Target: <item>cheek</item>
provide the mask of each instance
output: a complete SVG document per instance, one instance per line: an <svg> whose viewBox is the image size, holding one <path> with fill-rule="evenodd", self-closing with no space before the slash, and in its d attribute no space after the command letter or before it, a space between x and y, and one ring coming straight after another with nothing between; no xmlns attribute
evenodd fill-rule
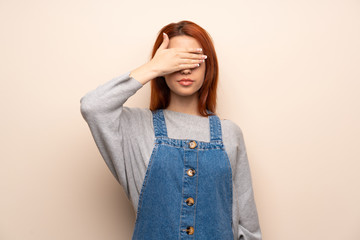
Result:
<svg viewBox="0 0 360 240"><path fill-rule="evenodd" d="M205 74L206 66L205 64L202 64L198 69L199 74L204 75Z"/></svg>
<svg viewBox="0 0 360 240"><path fill-rule="evenodd" d="M165 75L164 77L166 81L170 81L174 79L175 77L175 73L170 73L172 74Z"/></svg>
<svg viewBox="0 0 360 240"><path fill-rule="evenodd" d="M163 76L166 82L167 82L171 79L171 75L165 75Z"/></svg>
<svg viewBox="0 0 360 240"><path fill-rule="evenodd" d="M204 71L205 71L206 67L206 63L202 63L199 68L199 70Z"/></svg>
<svg viewBox="0 0 360 240"><path fill-rule="evenodd" d="M175 76L172 74L171 74L164 76L165 78L165 82L168 87L170 87L174 85L176 77L175 79Z"/></svg>

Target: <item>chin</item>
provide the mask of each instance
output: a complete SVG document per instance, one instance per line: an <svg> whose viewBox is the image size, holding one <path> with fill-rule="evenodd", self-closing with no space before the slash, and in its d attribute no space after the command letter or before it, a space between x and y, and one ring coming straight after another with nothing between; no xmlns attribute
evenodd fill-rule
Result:
<svg viewBox="0 0 360 240"><path fill-rule="evenodd" d="M185 92L174 92L174 94L182 97L187 97L195 95L197 92L187 92L183 91Z"/></svg>

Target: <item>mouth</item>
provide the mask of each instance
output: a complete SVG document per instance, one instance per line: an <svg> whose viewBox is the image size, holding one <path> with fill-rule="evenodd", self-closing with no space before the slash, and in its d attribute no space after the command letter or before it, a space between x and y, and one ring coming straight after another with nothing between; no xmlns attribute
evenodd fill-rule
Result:
<svg viewBox="0 0 360 240"><path fill-rule="evenodd" d="M194 81L194 80L188 78L184 78L180 80L179 79L178 83L185 86L191 85Z"/></svg>

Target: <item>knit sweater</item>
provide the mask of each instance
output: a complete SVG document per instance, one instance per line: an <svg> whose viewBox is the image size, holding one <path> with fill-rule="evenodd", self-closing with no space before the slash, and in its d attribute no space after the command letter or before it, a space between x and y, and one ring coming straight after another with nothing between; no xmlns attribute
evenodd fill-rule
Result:
<svg viewBox="0 0 360 240"><path fill-rule="evenodd" d="M129 71L112 79L85 94L80 100L80 111L88 125L95 142L107 166L117 181L123 188L134 209L137 214L138 202L146 171L155 142L152 113L148 108L127 107L123 106L127 99L136 93L143 85L130 75ZM234 240L258 240L262 239L252 185L252 181L243 133L240 127L229 119L221 119L221 123L223 143L231 164L233 185L233 205L232 209L233 223ZM169 138L180 139L191 139L210 142L209 118L170 110L164 109L164 115Z"/></svg>

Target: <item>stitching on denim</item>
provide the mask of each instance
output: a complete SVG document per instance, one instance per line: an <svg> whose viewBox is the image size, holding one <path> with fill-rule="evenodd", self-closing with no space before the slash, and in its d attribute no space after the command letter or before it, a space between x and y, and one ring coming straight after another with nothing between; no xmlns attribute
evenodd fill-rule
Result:
<svg viewBox="0 0 360 240"><path fill-rule="evenodd" d="M190 141L196 141L197 143L197 149L206 149L221 148L225 146L221 140L217 140L213 142L206 142L197 140L189 139L176 139L165 137L157 137L157 142L160 144L165 144L170 145L176 147L185 148L183 149L188 148L190 147L188 145Z"/></svg>
<svg viewBox="0 0 360 240"><path fill-rule="evenodd" d="M166 120L162 109L160 109L159 112L159 116L161 124L161 129L163 133L163 135L167 137L167 129Z"/></svg>
<svg viewBox="0 0 360 240"><path fill-rule="evenodd" d="M219 141L220 139L222 142L222 131L221 122L219 118L217 116L217 127Z"/></svg>
<svg viewBox="0 0 360 240"><path fill-rule="evenodd" d="M199 172L199 151L197 151L197 165L196 169L197 173L196 175L197 179L196 186L196 191L195 195L196 197L194 211L194 225L193 227L195 228L196 223L195 219L196 221L196 208L198 201L197 203L198 197L198 188ZM197 234L197 229L195 229L195 234L196 236ZM194 235L194 240L195 238L195 237Z"/></svg>
<svg viewBox="0 0 360 240"><path fill-rule="evenodd" d="M210 116L209 119L210 117L210 123L209 121L210 127L210 142L212 142L216 141L216 137L214 129L215 125L214 127L214 116Z"/></svg>
<svg viewBox="0 0 360 240"><path fill-rule="evenodd" d="M221 122L220 118L216 115L213 115L209 117L210 121L210 142L215 142L222 141L221 123Z"/></svg>
<svg viewBox="0 0 360 240"><path fill-rule="evenodd" d="M195 141L202 145L206 146L221 145L221 140L218 140L211 143L212 142L207 142L191 139L181 139L167 138L159 137L159 140L165 142L173 142L175 144L181 144L186 145L191 141Z"/></svg>
<svg viewBox="0 0 360 240"><path fill-rule="evenodd" d="M218 134L216 135L218 136L222 146L221 150L222 150L224 155L227 160L228 168L229 168L228 181L229 188L230 202L230 212L231 226L232 228L233 222L233 212L232 214L233 206L233 185L232 172L232 168L230 160L228 155L225 149L225 147L223 143L222 134L222 128L220 119L216 116L217 118L217 122L216 120Z"/></svg>
<svg viewBox="0 0 360 240"><path fill-rule="evenodd" d="M223 149L223 147L221 146L212 146L214 147L202 148L196 148L197 150L202 151L216 149ZM171 144L162 142L161 143L157 143L159 144L169 146L176 148L180 148L190 150L187 147L177 146L175 144Z"/></svg>
<svg viewBox="0 0 360 240"><path fill-rule="evenodd" d="M181 239L181 230L182 232L181 228L182 222L181 223L182 215L183 204L184 194L184 179L186 175L186 162L185 151L183 151L183 165L184 165L182 181L182 193L181 200L182 198L181 203L180 213L179 226L179 239Z"/></svg>
<svg viewBox="0 0 360 240"><path fill-rule="evenodd" d="M158 150L159 145L157 144L156 143L154 147L149 161L147 169L144 180L142 186L140 195L138 203L137 216L135 223L135 227L139 220L141 212L142 202L145 189L146 189L147 183L148 178L149 178L152 165L153 161L155 157L155 155Z"/></svg>
<svg viewBox="0 0 360 240"><path fill-rule="evenodd" d="M155 132L155 136L158 137L167 137L167 133L166 124L164 116L162 109L158 109L154 111L152 111L153 115L153 120Z"/></svg>
<svg viewBox="0 0 360 240"><path fill-rule="evenodd" d="M159 132L158 126L157 115L157 111L152 111L153 117L153 123L154 127L155 137L158 137L160 135Z"/></svg>
<svg viewBox="0 0 360 240"><path fill-rule="evenodd" d="M226 151L224 149L223 151L223 155L224 153L225 157L227 160L229 171L229 181L228 179L229 187L229 191L231 203L230 205L231 207L230 212L231 216L230 214L231 220L231 225L233 225L232 211L233 209L233 187L232 172L232 168L230 160Z"/></svg>

